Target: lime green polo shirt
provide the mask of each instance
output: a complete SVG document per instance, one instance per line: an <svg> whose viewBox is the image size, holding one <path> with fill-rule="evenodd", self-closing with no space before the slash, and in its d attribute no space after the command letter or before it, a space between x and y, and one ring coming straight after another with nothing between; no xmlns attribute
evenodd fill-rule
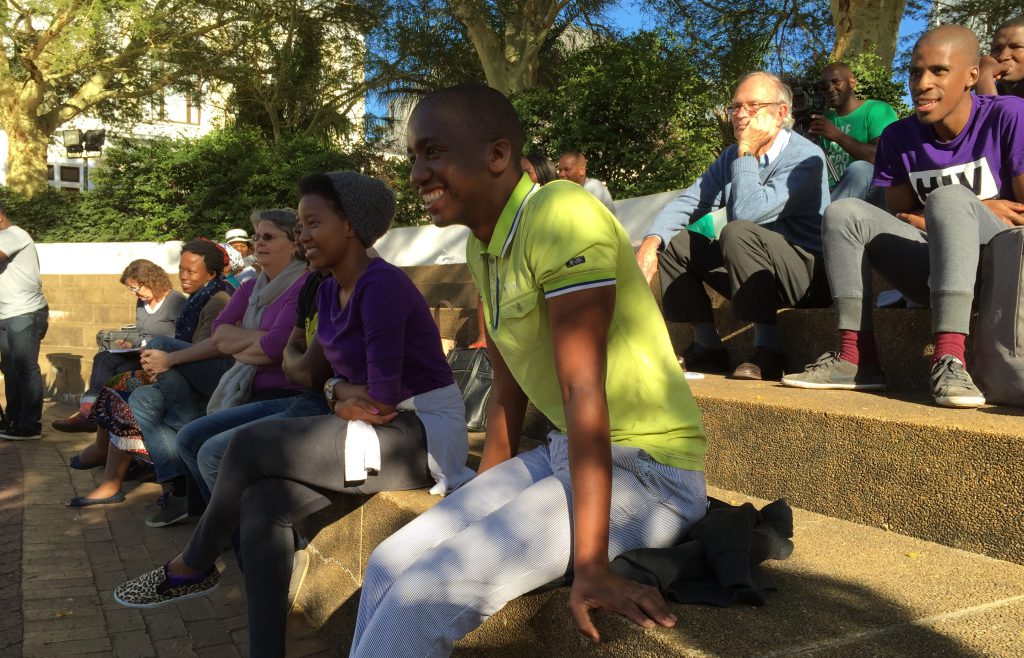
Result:
<svg viewBox="0 0 1024 658"><path fill-rule="evenodd" d="M580 186L568 181L554 181L539 189L524 175L506 204L487 246L471 235L467 241L466 260L484 303L484 313L491 339L526 396L564 433L567 427L554 358L547 299L576 291L606 285L616 285L615 307L609 332L606 389L612 443L645 449L659 463L689 470L703 470L707 442L700 412L674 354L665 323L637 263L626 231L609 211Z"/></svg>

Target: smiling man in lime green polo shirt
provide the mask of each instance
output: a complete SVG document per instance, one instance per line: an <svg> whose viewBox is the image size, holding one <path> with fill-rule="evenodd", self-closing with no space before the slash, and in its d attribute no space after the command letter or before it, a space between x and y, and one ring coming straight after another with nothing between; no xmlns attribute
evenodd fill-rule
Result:
<svg viewBox="0 0 1024 658"><path fill-rule="evenodd" d="M580 187L565 181L536 187L519 167L524 135L514 110L505 97L493 89L473 84L426 95L411 116L407 138L413 165L411 178L436 226L468 225L467 262L483 301L494 380L480 475L381 544L371 556L364 580L352 655L447 655L455 642L515 597L560 578L572 578L569 609L581 633L596 643L600 639L588 611L602 607L626 616L644 627L677 622L657 590L616 577L608 569L610 559L633 548L675 544L706 511L703 468L706 439L698 409L674 355L664 323L650 321L659 315L624 230L607 209ZM558 427L543 447L517 456L518 440L528 399Z"/></svg>

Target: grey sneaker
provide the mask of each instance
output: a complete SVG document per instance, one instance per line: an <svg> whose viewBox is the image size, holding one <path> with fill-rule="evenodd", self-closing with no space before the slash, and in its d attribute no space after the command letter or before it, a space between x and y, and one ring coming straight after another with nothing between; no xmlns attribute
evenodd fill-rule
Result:
<svg viewBox="0 0 1024 658"><path fill-rule="evenodd" d="M959 408L970 408L982 406L986 401L984 396L974 383L961 361L952 355L944 355L936 362L931 371L931 382L932 394L936 404L946 407Z"/></svg>
<svg viewBox="0 0 1024 658"><path fill-rule="evenodd" d="M188 505L186 496L173 496L170 492L166 492L158 498L157 505L161 510L146 520L146 526L155 528L168 526L188 518Z"/></svg>
<svg viewBox="0 0 1024 658"><path fill-rule="evenodd" d="M874 390L882 390L886 388L886 378L881 368L878 364L867 366L854 364L839 358L838 352L827 352L818 358L814 363L806 365L804 372L786 375L781 379L781 383L786 386L809 389Z"/></svg>

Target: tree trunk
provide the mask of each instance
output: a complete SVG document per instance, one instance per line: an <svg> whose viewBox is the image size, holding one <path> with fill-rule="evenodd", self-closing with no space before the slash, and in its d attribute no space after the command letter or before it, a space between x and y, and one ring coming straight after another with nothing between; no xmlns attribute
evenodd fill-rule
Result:
<svg viewBox="0 0 1024 658"><path fill-rule="evenodd" d="M877 54L881 62L891 69L895 55L900 23L904 12L906 0L829 0L836 31L835 44L832 54L832 60L841 60L862 52L873 51Z"/></svg>
<svg viewBox="0 0 1024 658"><path fill-rule="evenodd" d="M6 184L12 191L29 198L47 187L47 151L49 140L49 134L39 129L29 117L16 115L12 117L6 117L1 127L6 131L8 139L7 172Z"/></svg>
<svg viewBox="0 0 1024 658"><path fill-rule="evenodd" d="M547 0L527 3L518 21L508 23L497 30L490 20L484 3L479 0L448 0L449 7L453 14L465 27L483 68L488 85L506 94L536 87L539 77L541 47L556 18L564 6L562 0Z"/></svg>

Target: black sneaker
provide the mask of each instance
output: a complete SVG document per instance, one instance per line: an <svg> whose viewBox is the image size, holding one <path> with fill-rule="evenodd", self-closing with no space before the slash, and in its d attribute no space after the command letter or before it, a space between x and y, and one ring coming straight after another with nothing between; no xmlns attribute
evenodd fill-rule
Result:
<svg viewBox="0 0 1024 658"><path fill-rule="evenodd" d="M41 432L22 429L20 428L11 428L0 433L0 438L14 441L33 440L41 439Z"/></svg>
<svg viewBox="0 0 1024 658"><path fill-rule="evenodd" d="M728 354L726 348L711 349L700 346L696 343L691 343L678 358L680 366L689 371L705 373L719 373L723 374L729 372L729 363Z"/></svg>

